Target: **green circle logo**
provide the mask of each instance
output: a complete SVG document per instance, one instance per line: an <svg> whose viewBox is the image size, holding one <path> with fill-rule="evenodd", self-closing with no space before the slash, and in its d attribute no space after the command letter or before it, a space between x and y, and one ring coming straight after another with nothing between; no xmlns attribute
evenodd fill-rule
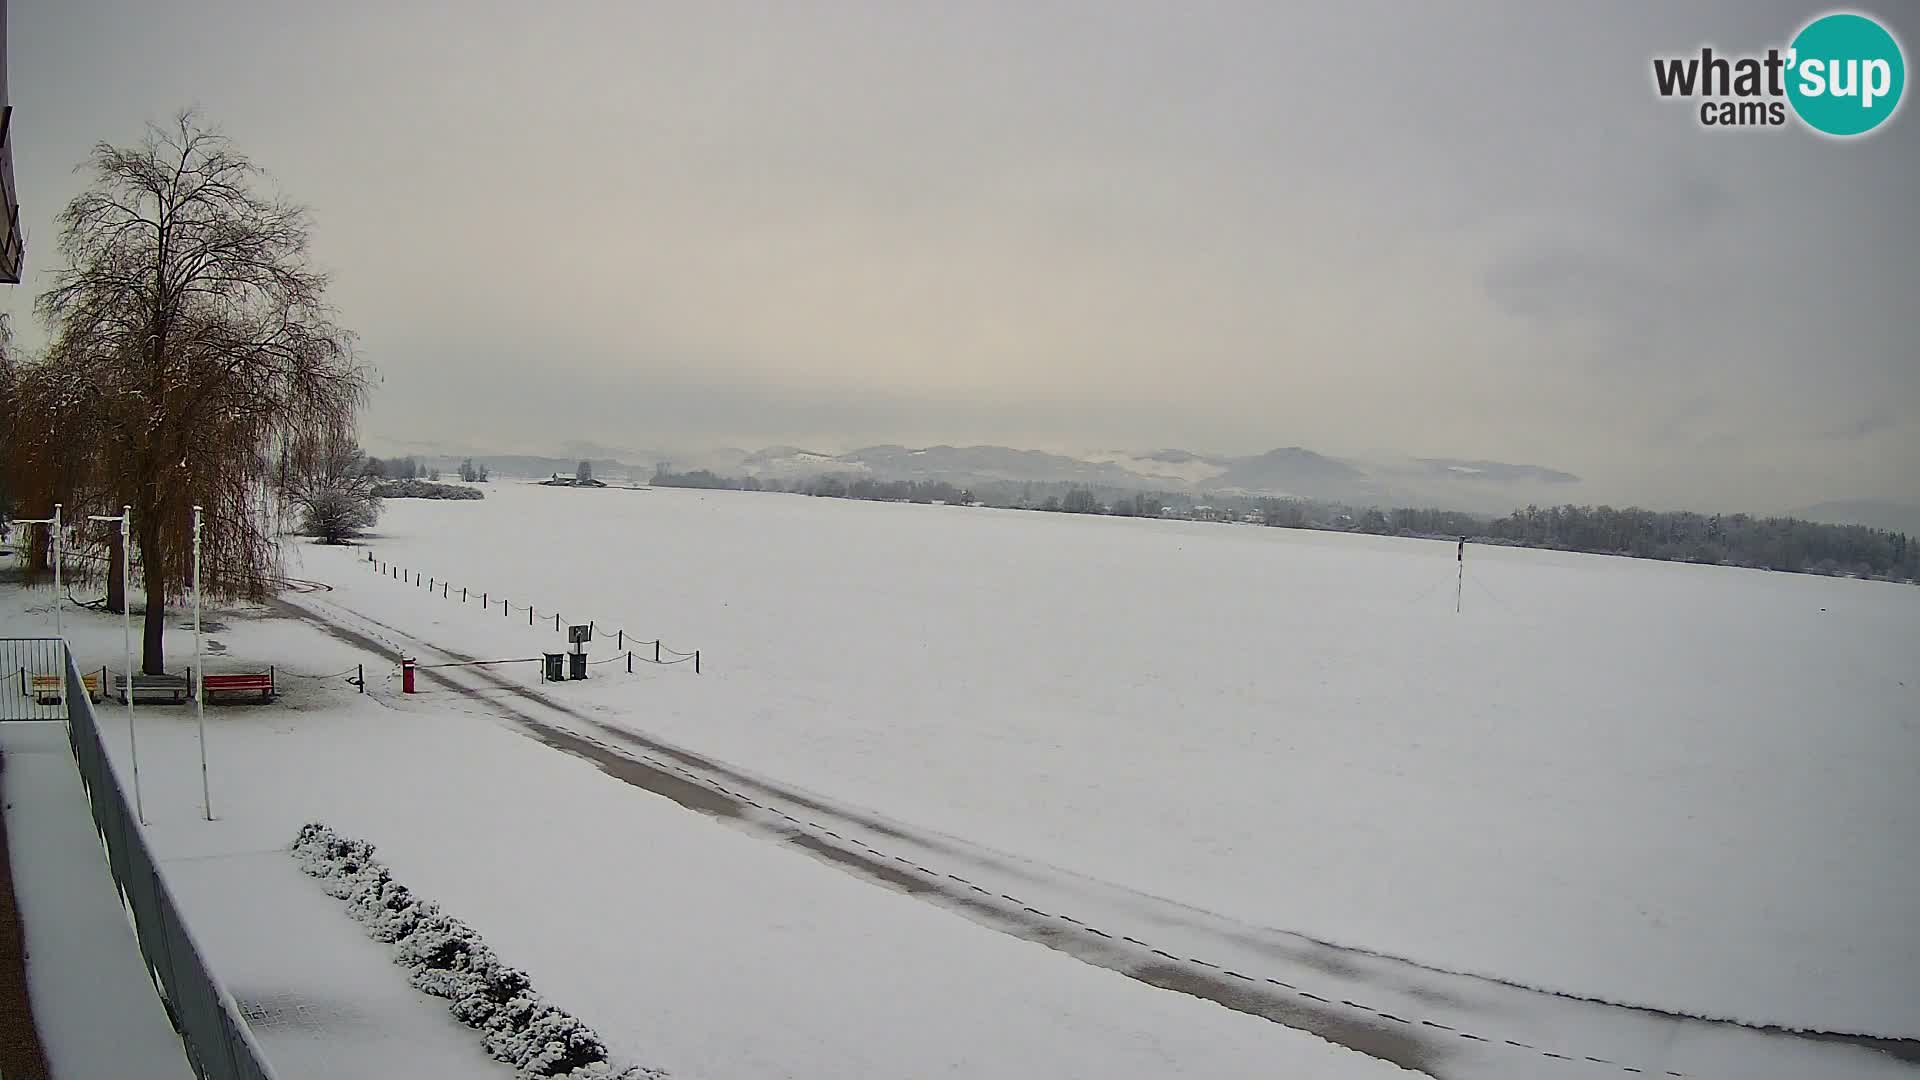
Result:
<svg viewBox="0 0 1920 1080"><path fill-rule="evenodd" d="M1904 59L1898 43L1891 33L1873 19L1853 13L1835 13L1818 18L1802 29L1790 44L1787 95L1795 111L1806 124L1824 134L1841 137L1865 134L1885 122L1898 108L1904 87Z"/></svg>

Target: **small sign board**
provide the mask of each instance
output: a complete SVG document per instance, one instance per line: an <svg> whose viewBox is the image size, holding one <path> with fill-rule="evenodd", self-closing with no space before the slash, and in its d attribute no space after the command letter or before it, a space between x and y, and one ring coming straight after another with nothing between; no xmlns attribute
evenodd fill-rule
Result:
<svg viewBox="0 0 1920 1080"><path fill-rule="evenodd" d="M570 644L579 644L590 643L592 636L592 625L569 625L568 630L568 640Z"/></svg>

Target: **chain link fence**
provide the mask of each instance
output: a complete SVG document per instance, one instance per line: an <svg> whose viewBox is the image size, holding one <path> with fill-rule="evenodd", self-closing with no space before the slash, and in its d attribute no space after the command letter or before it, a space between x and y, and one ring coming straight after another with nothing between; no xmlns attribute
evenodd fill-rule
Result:
<svg viewBox="0 0 1920 1080"><path fill-rule="evenodd" d="M157 868L140 826L136 823L106 755L84 683L70 653L60 650L65 677L69 739L107 855L111 873L134 920L139 946L196 1075L203 1080L275 1080L275 1076L234 999L213 974Z"/></svg>

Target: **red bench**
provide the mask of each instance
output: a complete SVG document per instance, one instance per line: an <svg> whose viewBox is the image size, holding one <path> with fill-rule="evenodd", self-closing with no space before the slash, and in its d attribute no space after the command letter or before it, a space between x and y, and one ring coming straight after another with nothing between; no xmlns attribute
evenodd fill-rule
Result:
<svg viewBox="0 0 1920 1080"><path fill-rule="evenodd" d="M259 693L263 702L272 700L276 693L274 674L271 668L267 673L245 673L205 674L202 678L202 685L206 693Z"/></svg>

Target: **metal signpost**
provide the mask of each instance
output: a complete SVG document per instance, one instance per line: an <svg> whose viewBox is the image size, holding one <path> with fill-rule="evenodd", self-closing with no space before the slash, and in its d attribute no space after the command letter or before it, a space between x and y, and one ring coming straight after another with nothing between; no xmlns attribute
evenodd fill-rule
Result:
<svg viewBox="0 0 1920 1080"><path fill-rule="evenodd" d="M569 678L577 680L587 678L586 659L586 643L590 641L592 636L592 625L568 625L568 640L573 647L569 659Z"/></svg>

